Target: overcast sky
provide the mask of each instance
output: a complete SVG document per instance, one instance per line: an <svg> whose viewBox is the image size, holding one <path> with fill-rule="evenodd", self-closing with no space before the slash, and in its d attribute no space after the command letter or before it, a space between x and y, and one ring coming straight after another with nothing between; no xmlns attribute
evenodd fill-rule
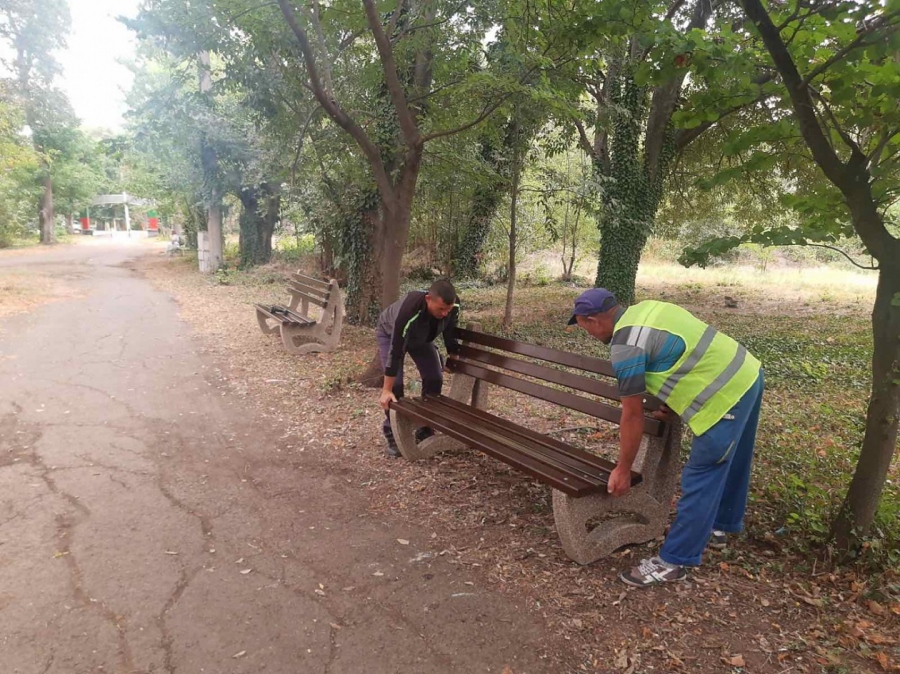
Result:
<svg viewBox="0 0 900 674"><path fill-rule="evenodd" d="M63 84L77 115L85 126L106 128L114 131L122 129L125 109L124 94L130 87L132 78L129 69L118 63L119 59L131 60L135 47L134 35L115 19L118 15L136 16L139 0L69 0L73 24L67 39L68 49L58 56L64 68Z"/></svg>

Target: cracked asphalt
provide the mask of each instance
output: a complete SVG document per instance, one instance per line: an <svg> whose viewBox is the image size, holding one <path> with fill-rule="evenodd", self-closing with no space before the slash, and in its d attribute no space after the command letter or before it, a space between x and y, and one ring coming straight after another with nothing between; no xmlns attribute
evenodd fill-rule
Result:
<svg viewBox="0 0 900 674"><path fill-rule="evenodd" d="M179 306L128 267L129 259L159 250L133 241L99 240L22 255L0 255L0 268L50 276L67 286L73 296L0 321L0 674L173 673L527 672L553 672L543 620L514 599L472 580L465 570L414 546L431 533L367 513L365 497L343 476L269 450L286 440L230 398L179 313Z"/></svg>

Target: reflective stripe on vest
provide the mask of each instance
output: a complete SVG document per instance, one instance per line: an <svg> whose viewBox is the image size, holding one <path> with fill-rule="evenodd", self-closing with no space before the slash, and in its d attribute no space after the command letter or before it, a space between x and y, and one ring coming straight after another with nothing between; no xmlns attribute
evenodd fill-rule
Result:
<svg viewBox="0 0 900 674"><path fill-rule="evenodd" d="M645 301L628 308L616 322L615 331L617 335L623 330L634 331L649 328L665 331L682 339L685 344L685 353L671 368L662 372L645 371L646 390L661 399L685 421L697 435L704 433L724 416L753 385L759 374L760 365L758 360L736 341L704 323L679 306L663 302Z"/></svg>
<svg viewBox="0 0 900 674"><path fill-rule="evenodd" d="M710 326L707 326L697 345L675 372L667 378L660 388L659 395L669 396L675 387L683 377L693 369L707 351L717 333L715 329Z"/></svg>

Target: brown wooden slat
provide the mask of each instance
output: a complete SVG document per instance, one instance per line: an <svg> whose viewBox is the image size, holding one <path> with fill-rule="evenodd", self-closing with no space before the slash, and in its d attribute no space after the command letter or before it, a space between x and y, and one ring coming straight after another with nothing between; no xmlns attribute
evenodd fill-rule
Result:
<svg viewBox="0 0 900 674"><path fill-rule="evenodd" d="M288 291L291 296L306 299L311 304L324 308L327 306L328 303L314 296L307 294L306 292L300 291L292 287L288 287Z"/></svg>
<svg viewBox="0 0 900 674"><path fill-rule="evenodd" d="M458 355L469 360L477 361L532 377L564 386L584 392L614 400L621 400L617 386L606 382L516 358L500 353L487 351L468 345L463 345Z"/></svg>
<svg viewBox="0 0 900 674"><path fill-rule="evenodd" d="M283 323L289 323L312 324L316 322L292 311L286 307L279 305L268 305L255 304L256 308L269 317ZM273 306L280 309L285 313L280 312L274 313L270 310Z"/></svg>
<svg viewBox="0 0 900 674"><path fill-rule="evenodd" d="M611 377L616 376L610 361L598 358L525 343L462 328L457 328L456 336L459 340L477 344L555 363Z"/></svg>
<svg viewBox="0 0 900 674"><path fill-rule="evenodd" d="M598 484L592 484L584 479L538 461L524 453L511 448L493 438L489 438L476 430L443 420L431 418L421 402L404 398L395 403L391 403L392 408L405 415L416 419L449 436L468 444L475 443L477 449L506 463L552 487L573 496L581 496L601 490L606 486Z"/></svg>
<svg viewBox="0 0 900 674"><path fill-rule="evenodd" d="M474 418L463 411L442 405L434 398L423 399L424 408L433 419L439 418L451 424L455 424L465 429L472 429L534 459L592 483L607 485L610 468L599 468L591 462L584 462L572 452L558 450L515 433L510 433L488 420Z"/></svg>
<svg viewBox="0 0 900 674"><path fill-rule="evenodd" d="M455 358L448 360L448 366L451 371L469 375L555 404L616 423L621 422L621 410L601 402L591 400L568 392L562 391L483 367L474 363ZM654 436L662 436L663 422L649 418L644 418L644 433Z"/></svg>
<svg viewBox="0 0 900 674"><path fill-rule="evenodd" d="M321 290L328 291L331 287L329 282L295 272L296 273L291 274L291 278L305 284Z"/></svg>
<svg viewBox="0 0 900 674"><path fill-rule="evenodd" d="M453 409L466 419L463 423L474 423L489 424L500 428L504 433L518 436L544 446L552 451L567 454L586 464L590 464L599 470L609 474L617 465L609 460L541 433L518 425L510 421L444 396L429 396L424 399L429 406ZM632 484L638 484L642 479L640 473L631 470Z"/></svg>
<svg viewBox="0 0 900 674"><path fill-rule="evenodd" d="M316 305L324 306L327 302L329 293L323 293L317 290L308 287L296 281L289 281L288 285L288 289L292 292L303 295L311 300L315 300Z"/></svg>
<svg viewBox="0 0 900 674"><path fill-rule="evenodd" d="M602 485L607 485L610 472L614 469L616 464L574 446L547 437L485 412L457 402L443 396L430 396L422 400L430 413L467 428L475 428L486 435L497 436L512 447L523 450L537 459L597 482ZM631 486L641 483L641 474L631 471Z"/></svg>

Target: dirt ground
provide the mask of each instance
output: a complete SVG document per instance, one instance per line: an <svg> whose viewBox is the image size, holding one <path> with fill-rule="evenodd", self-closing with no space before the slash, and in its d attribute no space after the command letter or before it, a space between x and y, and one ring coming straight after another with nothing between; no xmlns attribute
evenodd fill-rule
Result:
<svg viewBox="0 0 900 674"><path fill-rule="evenodd" d="M900 671L900 602L853 568L833 573L791 553L776 533L756 528L722 553L711 553L686 583L647 590L626 589L616 578L618 571L655 551L656 543L622 551L587 567L576 566L562 551L554 531L549 490L483 455L467 451L413 464L384 458L376 394L351 382L373 353L372 331L346 325L341 348L332 354L291 357L256 325L253 302L283 302L284 269L272 266L251 275L199 276L193 259L164 257L160 244L100 242L0 257L0 350L0 672L70 674L93 672L490 672L751 673ZM614 452L615 431L518 395L492 390L491 410L607 454ZM564 322L565 302L531 302L551 331ZM466 305L466 320L487 320L496 310L489 291ZM900 576L889 572L883 582L897 590ZM797 312L822 310L799 302Z"/></svg>
<svg viewBox="0 0 900 674"><path fill-rule="evenodd" d="M0 319L0 671L2 674L392 673L441 672L550 673L572 669L570 651L523 598L490 584L477 571L434 548L441 539L426 523L370 507L368 475L347 464L320 458L334 451L346 421L306 388L301 376L284 404L257 399L265 414L250 403L249 382L237 375L209 335L193 333L179 317L179 304L135 272L135 260L148 250L137 242L93 241L90 245L52 247L29 255L0 255L0 273L45 280L70 292L65 298L33 306L16 304L16 312ZM286 380L275 369L258 382L261 390L280 390ZM200 318L182 297L181 316Z"/></svg>
<svg viewBox="0 0 900 674"><path fill-rule="evenodd" d="M376 393L350 382L372 355L372 331L346 325L341 347L336 353L293 358L282 351L279 340L261 334L254 318L253 302L283 302L283 268L259 272L250 285L233 276L223 283L196 275L190 262L156 257L142 259L137 270L174 297L208 355L217 362L223 385L281 435L284 451L299 465L316 465L326 474L345 475L365 494L368 512L419 526L430 533L425 545L427 553L467 572L484 585L527 606L561 647L553 653L557 671L644 672L866 672L900 671L900 603L871 593L866 578L851 570L835 573L807 568L806 560L789 557L774 534L739 539L727 552L711 553L685 584L642 591L626 589L616 578L618 570L654 553L657 543L629 549L584 568L573 563L562 552L554 531L549 490L483 455L467 452L413 464L384 458ZM529 421L534 428L578 439L599 453L614 452L615 432L613 428L584 429L585 420L513 393L492 391L491 411ZM467 310L466 320L477 320L494 309L483 304ZM546 311L549 325L563 324L564 305ZM822 311L801 302L796 311ZM761 314L773 309L763 301L756 308Z"/></svg>

